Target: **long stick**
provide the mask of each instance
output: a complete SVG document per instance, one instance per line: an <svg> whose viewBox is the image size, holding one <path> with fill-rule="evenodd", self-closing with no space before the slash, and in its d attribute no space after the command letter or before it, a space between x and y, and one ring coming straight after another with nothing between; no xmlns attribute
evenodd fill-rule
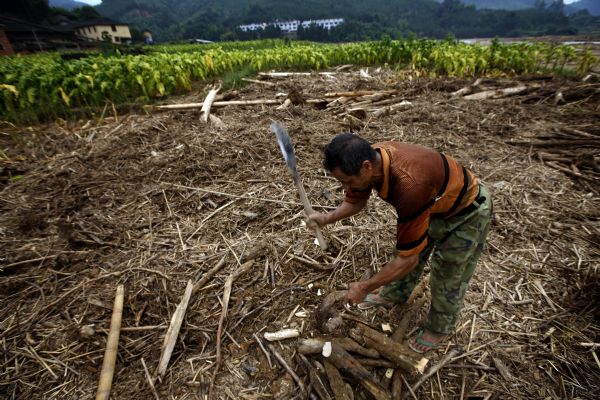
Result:
<svg viewBox="0 0 600 400"><path fill-rule="evenodd" d="M192 292L194 286L191 280L189 280L186 287L184 294L180 303L177 307L171 319L171 322L164 339L161 352L161 356L158 367L155 373L155 378L162 379L166 370L176 343L177 339L188 305Z"/></svg>
<svg viewBox="0 0 600 400"><path fill-rule="evenodd" d="M120 284L117 288L116 293L108 338L99 382L96 400L107 400L109 399L115 367L116 360L118 349L118 343L119 339L123 308L124 296L124 286Z"/></svg>
<svg viewBox="0 0 600 400"><path fill-rule="evenodd" d="M228 277L224 285L224 290L222 302L222 313L219 321L218 326L216 341L216 354L215 367L213 371L212 378L210 383L208 399L212 399L212 393L216 376L220 367L222 361L221 346L221 339L223 328L223 324L226 317L232 286L234 279L234 275L232 272Z"/></svg>
<svg viewBox="0 0 600 400"><path fill-rule="evenodd" d="M460 354L465 350L459 347L455 347L446 354L439 363L432 367L410 388L413 393L426 381L456 356Z"/></svg>

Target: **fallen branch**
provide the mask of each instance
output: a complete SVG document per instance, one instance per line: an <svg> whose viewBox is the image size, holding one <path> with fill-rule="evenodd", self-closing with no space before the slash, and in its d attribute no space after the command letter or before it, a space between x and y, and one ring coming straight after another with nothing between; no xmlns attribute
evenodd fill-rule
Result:
<svg viewBox="0 0 600 400"><path fill-rule="evenodd" d="M411 388L412 392L414 392L425 382L445 365L449 362L455 357L461 354L464 350L460 347L455 347L446 354L440 361L440 362L430 368Z"/></svg>
<svg viewBox="0 0 600 400"><path fill-rule="evenodd" d="M204 123L208 123L209 119L209 116L211 107L215 100L215 98L218 92L221 88L221 86L216 87L218 88L214 88L210 90L206 97L204 101L201 109L202 115L201 119Z"/></svg>
<svg viewBox="0 0 600 400"><path fill-rule="evenodd" d="M493 99L497 99L510 96L519 94L524 92L535 87L531 86L530 87L521 85L514 87L501 89L489 90L462 97L466 100L478 100Z"/></svg>
<svg viewBox="0 0 600 400"><path fill-rule="evenodd" d="M478 78L477 80L468 86L462 88L452 93L451 94L452 97L458 97L467 95L473 92L474 88L475 88L482 82L482 78Z"/></svg>
<svg viewBox="0 0 600 400"><path fill-rule="evenodd" d="M159 363L154 375L154 381L158 380L161 381L165 373L178 337L179 333L188 305L194 286L191 280L189 280L186 287L184 294L180 303L177 307L171 319L170 325L166 333L161 351L161 355Z"/></svg>
<svg viewBox="0 0 600 400"><path fill-rule="evenodd" d="M192 294L194 294L204 286L225 264L225 257L223 257L217 264L217 265L204 274L200 280L195 284L194 285L192 292Z"/></svg>
<svg viewBox="0 0 600 400"><path fill-rule="evenodd" d="M292 377L297 384L301 391L304 392L306 391L305 387L302 381L294 371L287 363L283 357L278 353L272 344L268 343L267 344L267 345L269 349L273 354L278 361L284 368Z"/></svg>
<svg viewBox="0 0 600 400"><path fill-rule="evenodd" d="M225 283L224 287L222 305L222 311L221 316L219 320L216 339L216 358L215 365L212 376L209 389L209 393L208 398L212 400L212 392L214 385L215 379L220 367L222 361L221 346L221 340L223 328L223 324L227 313L228 307L234 276L233 274L230 274Z"/></svg>
<svg viewBox="0 0 600 400"><path fill-rule="evenodd" d="M109 334L107 339L107 343L101 371L96 400L109 400L116 360L118 350L118 346L123 309L124 295L124 286L120 284L117 288L112 314Z"/></svg>

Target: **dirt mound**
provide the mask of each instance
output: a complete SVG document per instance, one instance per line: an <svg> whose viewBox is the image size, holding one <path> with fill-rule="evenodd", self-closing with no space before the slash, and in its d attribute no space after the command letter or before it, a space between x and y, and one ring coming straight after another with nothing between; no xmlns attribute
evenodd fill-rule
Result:
<svg viewBox="0 0 600 400"><path fill-rule="evenodd" d="M285 123L294 141L299 170L315 210L333 207L344 197L341 188L321 167L321 149L335 133L352 130L372 141L396 140L427 145L452 155L476 172L494 194L495 217L488 247L474 276L457 331L446 342L465 346L467 353L416 392L420 398L456 397L487 398L599 398L598 332L599 188L600 100L598 85L560 79L515 80L504 78L483 80L476 92L526 85L530 90L496 100L467 100L450 94L470 85L471 81L423 78L386 71L360 75L353 71L334 75L292 76L271 86L255 84L239 89L242 99L274 99L277 93L294 87L296 96L306 101L278 110L272 105L213 108L225 126L221 129L201 123L198 111L172 111L125 115L85 122L65 122L25 129L6 129L0 135L3 154L0 202L0 278L2 357L0 392L4 398L91 398L96 390L117 284L125 285L125 306L117 366L112 391L114 398L145 399L153 397L141 364L142 357L152 372L158 363L163 337L188 280L195 282L224 258L222 268L192 296L167 374L156 389L162 398L204 398L216 360L216 331L223 310L220 302L226 278L248 260L255 260L252 269L234 282L222 339L223 363L214 385L221 398L291 397L289 376L273 362L272 368L252 335L289 326L300 328L302 338L316 332L314 313L325 295L381 265L390 257L394 236L393 209L373 198L363 214L323 230L332 247L324 254L314 243L313 234L302 225L303 210L269 125L275 120ZM408 103L375 116L371 109L362 113L308 101L325 98L327 92L392 90ZM401 309L356 314L376 327L383 323L398 324ZM289 340L276 348L303 377L302 363L295 355L296 342ZM422 309L410 327L416 327L428 310ZM445 353L444 349L431 356L432 365ZM381 379L385 368L373 370ZM177 102L199 101L188 97Z"/></svg>

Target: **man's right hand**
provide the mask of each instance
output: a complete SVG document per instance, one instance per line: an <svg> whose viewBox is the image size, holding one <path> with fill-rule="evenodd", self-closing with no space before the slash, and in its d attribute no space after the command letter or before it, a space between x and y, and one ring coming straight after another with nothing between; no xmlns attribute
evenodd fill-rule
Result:
<svg viewBox="0 0 600 400"><path fill-rule="evenodd" d="M317 227L321 227L326 225L327 221L326 214L321 213L317 212L311 212L307 217L306 222L307 226L313 229Z"/></svg>

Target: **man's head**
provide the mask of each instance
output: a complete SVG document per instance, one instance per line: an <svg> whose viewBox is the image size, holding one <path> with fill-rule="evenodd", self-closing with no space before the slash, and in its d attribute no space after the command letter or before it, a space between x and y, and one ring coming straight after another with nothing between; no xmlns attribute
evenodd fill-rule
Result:
<svg viewBox="0 0 600 400"><path fill-rule="evenodd" d="M345 189L351 188L355 190L366 190L373 184L372 179L375 172L374 168L377 158L377 153L366 140L356 135L349 133L343 133L338 135L325 147L323 165L329 171L341 182Z"/></svg>

